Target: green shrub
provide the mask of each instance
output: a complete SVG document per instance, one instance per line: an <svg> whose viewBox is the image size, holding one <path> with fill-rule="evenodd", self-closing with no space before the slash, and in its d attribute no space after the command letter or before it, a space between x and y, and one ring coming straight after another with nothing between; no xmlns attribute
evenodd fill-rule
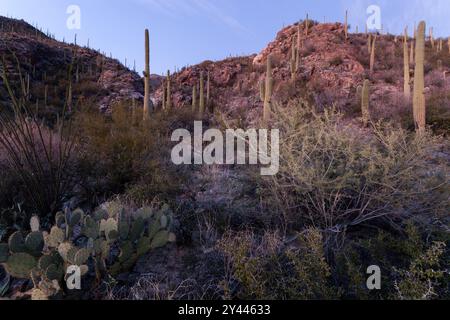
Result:
<svg viewBox="0 0 450 320"><path fill-rule="evenodd" d="M430 170L429 157L439 150L439 139L426 134L421 136L412 134L388 124L375 124L371 131L361 131L358 127L345 124L340 113L331 108L319 114L303 102L285 109L279 109L274 127L280 129L280 171L278 175L260 179L262 198L268 211L276 212L275 217L283 217L282 223L297 230L307 226L313 226L323 230L339 232L364 224L400 221L416 214L445 215L449 207L448 166L438 164Z"/></svg>
<svg viewBox="0 0 450 320"><path fill-rule="evenodd" d="M289 300L294 299L333 299L338 297L338 291L331 285L331 269L325 260L321 233L313 229L309 229L298 235L297 241L292 242L288 247L278 233L268 232L261 237L249 232L227 234L220 242L218 247L225 257L227 263L230 267L230 273L222 283L222 287L228 298L249 299ZM234 281L238 282L238 286L233 286Z"/></svg>

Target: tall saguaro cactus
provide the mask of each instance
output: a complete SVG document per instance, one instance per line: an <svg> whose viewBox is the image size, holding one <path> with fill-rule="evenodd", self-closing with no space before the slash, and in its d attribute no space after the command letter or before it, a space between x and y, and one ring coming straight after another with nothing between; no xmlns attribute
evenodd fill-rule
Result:
<svg viewBox="0 0 450 320"><path fill-rule="evenodd" d="M346 9L345 16L345 24L344 28L345 32L345 38L347 41L348 37L348 12Z"/></svg>
<svg viewBox="0 0 450 320"><path fill-rule="evenodd" d="M268 55L267 60L267 66L265 83L264 98L264 102L263 119L264 123L268 123L270 120L271 113L272 109L272 100L273 84L274 82L272 72L272 59L271 55Z"/></svg>
<svg viewBox="0 0 450 320"><path fill-rule="evenodd" d="M307 13L305 23L305 36L308 36L309 30L309 16Z"/></svg>
<svg viewBox="0 0 450 320"><path fill-rule="evenodd" d="M376 41L377 37L376 34L373 38L373 40L371 46L370 63L370 72L372 72L374 71L375 57Z"/></svg>
<svg viewBox="0 0 450 320"><path fill-rule="evenodd" d="M143 114L144 120L148 120L150 118L150 114L152 107L150 97L150 60L149 37L149 33L148 29L145 29L145 71L143 72L144 78L144 88L145 92L144 97L144 103Z"/></svg>
<svg viewBox="0 0 450 320"><path fill-rule="evenodd" d="M292 40L291 53L290 65L291 75L291 79L294 80L296 75L297 69L296 70L297 62L297 57L298 55L297 52L295 35Z"/></svg>
<svg viewBox="0 0 450 320"><path fill-rule="evenodd" d="M172 108L172 102L171 85L171 77L169 69L167 72L167 77L166 81L167 85L167 94L166 109L169 110Z"/></svg>
<svg viewBox="0 0 450 320"><path fill-rule="evenodd" d="M408 37L406 29L405 30L404 41L403 45L404 65L404 97L409 100L410 94L410 71L409 62L408 41Z"/></svg>
<svg viewBox="0 0 450 320"><path fill-rule="evenodd" d="M205 110L205 106L204 87L204 75L202 70L200 73L200 83L199 102L199 112L202 117L203 115Z"/></svg>
<svg viewBox="0 0 450 320"><path fill-rule="evenodd" d="M192 90L192 112L195 113L197 109L197 86L198 85L194 84Z"/></svg>
<svg viewBox="0 0 450 320"><path fill-rule="evenodd" d="M370 94L369 89L370 91L370 84L369 80L365 79L362 89L361 98L361 102L362 118L364 126L367 126L370 118L369 108Z"/></svg>
<svg viewBox="0 0 450 320"><path fill-rule="evenodd" d="M417 133L422 133L425 131L426 121L426 110L424 90L424 67L425 45L425 35L426 25L424 21L420 21L417 31L415 61L414 89L413 103L413 107L414 119Z"/></svg>
<svg viewBox="0 0 450 320"><path fill-rule="evenodd" d="M211 86L210 73L208 70L207 74L207 78L206 93L206 104L208 107L208 109L211 105Z"/></svg>

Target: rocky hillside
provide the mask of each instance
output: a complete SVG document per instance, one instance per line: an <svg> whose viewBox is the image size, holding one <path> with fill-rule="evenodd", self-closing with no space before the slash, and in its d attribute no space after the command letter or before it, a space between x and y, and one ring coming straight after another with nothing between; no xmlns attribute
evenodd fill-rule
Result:
<svg viewBox="0 0 450 320"><path fill-rule="evenodd" d="M369 73L370 55L368 49L368 36L364 34L350 34L346 41L344 26L338 23L330 24L322 24L314 23L306 36L303 22L300 27L301 40L300 63L295 79L291 81L290 60L293 40L298 34L298 24L289 26L280 31L272 42L257 55L233 58L215 62L207 61L199 65L183 69L172 77L173 98L176 106L191 105L192 85L198 84L201 72L210 72L212 96L215 106L235 116L245 115L252 118L262 112L262 103L259 97L259 83L265 78L265 64L267 56L271 54L274 62L275 100L282 103L296 97L302 97L322 107L336 105L346 111L351 111L359 108L358 88L366 78L371 80L371 107L377 109L382 116L388 116L392 109L406 107L402 98L403 86L403 54L402 37L390 35L377 35L374 73ZM450 56L446 39L443 50L438 52L428 43L426 58L426 91L429 99L435 95L439 96L450 87L450 78L445 76L450 70ZM156 92L155 99L160 103L162 96L162 89ZM444 100L438 102L448 109L448 94ZM414 71L411 64L412 80ZM410 46L414 39L409 39Z"/></svg>
<svg viewBox="0 0 450 320"><path fill-rule="evenodd" d="M69 66L73 60L74 64L72 75L74 86L74 101L82 101L86 99L92 99L93 103L103 110L110 108L113 103L119 100L134 98L138 99L142 98L143 84L139 75L126 68L118 61L107 57L93 49L57 41L39 31L24 21L0 17L0 56L4 55L8 71L8 75L13 81L18 79L18 71L17 62L20 64L22 76L26 82L28 75L30 79L30 101L34 103L38 98L42 104L47 90L47 105L56 107L61 105L66 96L66 89L69 78L67 74ZM2 84L0 91L0 100L4 101L8 99ZM13 54L17 57L16 61Z"/></svg>
<svg viewBox="0 0 450 320"><path fill-rule="evenodd" d="M258 118L263 107L259 97L259 85L265 76L265 64L267 56L271 53L274 63L274 100L284 104L292 98L301 97L307 99L320 107L335 105L346 111L359 110L358 88L365 78L371 80L371 108L376 109L380 115L389 117L393 110L409 106L402 100L403 82L403 58L402 37L390 35L377 35L374 72L369 72L368 36L364 34L350 34L346 41L344 26L338 23L330 24L310 23L308 34L305 33L305 23L288 26L280 31L272 42L258 54L244 57L237 57L215 62L209 61L180 70L171 77L173 104L178 108L191 106L193 85L198 85L201 72L209 72L211 77L211 95L214 106L233 117ZM0 55L6 54L9 74L17 74L17 65L11 54L15 53L20 63L23 76L30 75L30 98L33 103L37 99L43 99L48 91L47 105L59 105L66 95L68 65L75 60L73 75L75 101L90 99L101 111L109 110L114 103L121 100L142 99L143 91L143 81L141 75L126 68L118 61L107 57L96 50L56 41L22 21L0 17ZM437 104L437 109L449 109L447 90L450 86L450 78L445 76L450 72L450 54L446 40L443 50L438 52L428 41L426 59L426 91L428 99ZM291 80L290 61L292 44L298 33L301 35L300 63L295 78ZM152 98L157 106L162 106L162 77L152 76ZM7 95L2 86L0 93L1 100L5 100ZM411 65L411 74L413 77L413 65ZM414 39L409 39L410 46Z"/></svg>

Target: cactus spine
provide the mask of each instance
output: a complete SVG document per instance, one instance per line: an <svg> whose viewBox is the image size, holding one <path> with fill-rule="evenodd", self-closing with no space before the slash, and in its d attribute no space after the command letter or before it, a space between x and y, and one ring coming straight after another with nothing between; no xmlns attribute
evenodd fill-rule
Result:
<svg viewBox="0 0 450 320"><path fill-rule="evenodd" d="M166 109L169 110L172 108L172 103L171 86L171 77L169 69L167 72L167 78L166 82L167 86L167 94Z"/></svg>
<svg viewBox="0 0 450 320"><path fill-rule="evenodd" d="M425 131L426 121L426 111L424 89L424 66L425 44L425 35L426 25L424 21L419 23L417 31L415 61L414 89L413 108L414 118L416 129L418 133L422 133Z"/></svg>
<svg viewBox="0 0 450 320"><path fill-rule="evenodd" d="M273 86L274 80L273 82L272 67L272 59L271 55L268 55L267 60L267 66L265 83L264 98L264 102L263 119L264 123L268 123L270 120L271 113L272 107L272 96Z"/></svg>
<svg viewBox="0 0 450 320"><path fill-rule="evenodd" d="M202 70L200 73L200 82L199 89L200 87L199 98L199 112L202 117L203 115L205 110L205 106L204 87L204 75Z"/></svg>
<svg viewBox="0 0 450 320"><path fill-rule="evenodd" d="M408 43L408 39L407 30L405 29L404 41L403 45L404 61L404 97L409 100L410 94L410 71L409 64Z"/></svg>
<svg viewBox="0 0 450 320"><path fill-rule="evenodd" d="M148 29L145 29L145 70L143 74L144 74L144 88L145 92L144 97L144 101L143 114L144 120L148 120L150 117L151 108L152 108L151 104L150 95L150 59L149 38L149 33Z"/></svg>
<svg viewBox="0 0 450 320"><path fill-rule="evenodd" d="M375 53L376 37L377 39L376 34L373 38L373 40L371 46L370 64L370 72L372 72L374 71L375 57Z"/></svg>
<svg viewBox="0 0 450 320"><path fill-rule="evenodd" d="M366 79L364 82L361 95L361 100L362 118L364 126L367 126L369 121L370 116L369 111L369 104L370 98L369 87L370 85L369 80Z"/></svg>

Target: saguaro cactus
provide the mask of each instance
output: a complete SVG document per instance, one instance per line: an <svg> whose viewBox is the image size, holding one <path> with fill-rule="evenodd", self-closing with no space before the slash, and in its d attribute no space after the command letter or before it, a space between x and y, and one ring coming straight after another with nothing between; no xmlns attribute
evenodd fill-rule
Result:
<svg viewBox="0 0 450 320"><path fill-rule="evenodd" d="M199 98L199 112L201 116L204 114L205 109L205 105L204 88L204 75L202 70L200 73L200 84L199 89L200 87Z"/></svg>
<svg viewBox="0 0 450 320"><path fill-rule="evenodd" d="M197 109L197 86L198 85L194 84L192 90L192 112L195 113Z"/></svg>
<svg viewBox="0 0 450 320"><path fill-rule="evenodd" d="M413 65L415 61L414 57L415 45L415 40L413 40L410 47L410 64Z"/></svg>
<svg viewBox="0 0 450 320"><path fill-rule="evenodd" d="M345 16L345 26L344 24L345 38L347 41L348 37L348 12L346 9Z"/></svg>
<svg viewBox="0 0 450 320"><path fill-rule="evenodd" d="M373 40L371 46L370 64L370 72L373 72L374 70L375 57L376 41L376 34L373 38Z"/></svg>
<svg viewBox="0 0 450 320"><path fill-rule="evenodd" d="M364 126L367 126L370 118L369 108L370 94L369 89L370 91L370 84L369 80L365 79L362 89L361 98L361 99L362 118Z"/></svg>
<svg viewBox="0 0 450 320"><path fill-rule="evenodd" d="M260 99L263 103L265 100L265 81L260 81Z"/></svg>
<svg viewBox="0 0 450 320"><path fill-rule="evenodd" d="M167 94L166 109L170 110L172 107L172 103L171 86L171 77L169 69L167 72L167 77L166 81L167 85Z"/></svg>
<svg viewBox="0 0 450 320"><path fill-rule="evenodd" d="M210 86L211 84L210 77L210 73L208 70L207 74L207 78L206 95L206 103L209 108L210 106L211 101L210 98L211 90Z"/></svg>
<svg viewBox="0 0 450 320"><path fill-rule="evenodd" d="M291 79L294 80L296 75L297 69L296 70L297 62L297 55L296 42L295 35L292 40L291 53L290 65L291 75Z"/></svg>
<svg viewBox="0 0 450 320"><path fill-rule="evenodd" d="M272 59L271 55L268 55L267 60L267 66L265 84L265 88L264 92L265 92L264 100L263 121L267 124L270 119L272 107L272 96L273 86L274 80L273 82L272 67Z"/></svg>
<svg viewBox="0 0 450 320"><path fill-rule="evenodd" d="M305 36L308 36L309 30L309 16L307 13L305 23Z"/></svg>
<svg viewBox="0 0 450 320"><path fill-rule="evenodd" d="M420 21L417 31L415 61L414 89L413 106L414 119L415 123L417 133L422 133L425 131L426 121L426 110L424 90L424 67L425 45L425 35L426 25L424 21Z"/></svg>
<svg viewBox="0 0 450 320"><path fill-rule="evenodd" d="M368 46L368 53L370 56L371 52L372 48L371 49L372 45L372 36L370 33L368 36L367 48Z"/></svg>
<svg viewBox="0 0 450 320"><path fill-rule="evenodd" d="M144 120L148 120L150 118L150 114L152 107L150 97L150 60L149 37L149 33L148 29L145 29L145 71L143 72L144 78L144 92L145 90L144 99L144 103L143 114Z"/></svg>
<svg viewBox="0 0 450 320"><path fill-rule="evenodd" d="M166 110L167 94L167 90L166 83L163 83L162 89L163 87L162 98L162 109L165 110Z"/></svg>
<svg viewBox="0 0 450 320"><path fill-rule="evenodd" d="M404 41L403 45L404 63L404 97L409 100L410 94L410 72L409 63L408 42L408 38L406 28L405 30Z"/></svg>

